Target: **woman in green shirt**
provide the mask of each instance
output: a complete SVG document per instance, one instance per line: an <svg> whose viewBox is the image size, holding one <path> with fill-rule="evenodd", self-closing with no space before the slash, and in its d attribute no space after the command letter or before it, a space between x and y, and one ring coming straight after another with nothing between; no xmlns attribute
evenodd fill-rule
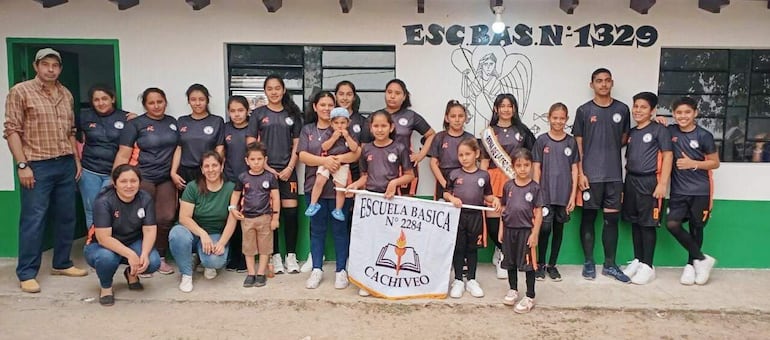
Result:
<svg viewBox="0 0 770 340"><path fill-rule="evenodd" d="M188 183L180 199L179 224L173 227L169 237L170 249L181 273L181 281L178 289L184 292L189 292L193 290L192 276L193 272L193 253L197 253L201 264L205 268L204 275L208 280L217 277L217 270L224 267L228 258L228 243L233 233L237 221L229 214L228 207L231 195L234 189L234 183L224 180L223 171L224 160L220 154L214 151L208 151L203 154L201 161L201 171L203 175L194 182Z"/></svg>

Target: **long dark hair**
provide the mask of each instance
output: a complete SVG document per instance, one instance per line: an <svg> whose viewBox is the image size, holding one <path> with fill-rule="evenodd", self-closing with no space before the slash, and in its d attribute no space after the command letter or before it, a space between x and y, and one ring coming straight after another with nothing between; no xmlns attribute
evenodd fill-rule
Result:
<svg viewBox="0 0 770 340"><path fill-rule="evenodd" d="M196 181L198 187L198 191L201 196L209 193L210 192L207 187L206 183L206 179L202 172L203 163L206 159L210 158L214 158L218 162L220 166L223 166L224 160L222 156L218 152L211 150L204 152L201 158L200 164L201 172ZM220 173L220 180L224 181L223 173Z"/></svg>
<svg viewBox="0 0 770 340"><path fill-rule="evenodd" d="M490 121L490 126L497 126L499 119L499 109L505 100L510 101L514 110L511 121L513 127L515 127L523 136L522 145L529 150L534 144L535 139L534 135L531 131L523 122L520 117L518 103L515 97L509 93L504 94L499 94L494 101L494 108L492 117Z"/></svg>
<svg viewBox="0 0 770 340"><path fill-rule="evenodd" d="M396 84L400 86L403 92L404 92L405 98L400 107L399 110L400 111L408 108L411 107L410 93L407 88L405 83L401 80L397 78L389 81L386 85L385 90L392 84Z"/></svg>
<svg viewBox="0 0 770 340"><path fill-rule="evenodd" d="M313 96L312 103L306 115L306 119L305 123L308 124L318 123L318 115L313 106L318 104L322 98L331 98L336 105L336 101L334 96L335 95L328 91L322 91L317 93Z"/></svg>
<svg viewBox="0 0 770 340"><path fill-rule="evenodd" d="M286 88L285 84L283 80L280 76L273 74L267 76L263 83L263 88L266 88L268 81L275 80L279 82L284 91L281 101L282 106L289 116L294 120L295 124L302 124L302 113L300 108L295 104Z"/></svg>
<svg viewBox="0 0 770 340"><path fill-rule="evenodd" d="M195 83L197 84L192 84L186 91L186 96L189 103L189 99L192 93L196 91L201 92L206 98L206 112L210 114L209 104L210 102L210 95L209 90L203 85L199 84Z"/></svg>
<svg viewBox="0 0 770 340"><path fill-rule="evenodd" d="M339 90L341 86L346 86L350 87L353 92L354 98L351 106L352 112L350 112L351 115L359 113L360 107L361 101L360 103L360 98L357 93L357 90L354 84L350 81L346 80L342 80L336 84L334 92L335 96Z"/></svg>

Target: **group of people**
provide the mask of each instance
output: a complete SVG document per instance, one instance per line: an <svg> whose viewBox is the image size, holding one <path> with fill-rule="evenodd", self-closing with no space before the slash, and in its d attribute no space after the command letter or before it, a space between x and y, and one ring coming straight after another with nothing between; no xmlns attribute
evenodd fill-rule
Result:
<svg viewBox="0 0 770 340"><path fill-rule="evenodd" d="M604 274L619 281L645 284L654 279L653 258L663 199L671 183L667 228L690 254L680 282L687 285L706 283L716 259L702 253L703 231L711 210L711 171L720 165L712 134L696 124L697 102L685 96L673 105L675 123L667 127L654 119L657 96L646 91L633 97L633 110L611 96L612 74L600 67L590 75L594 98L576 109L573 137L564 130L569 117L566 105L556 102L548 112L550 130L536 138L520 118L517 100L512 94L497 95L489 128L480 139L464 130L468 117L466 107L452 99L446 105L442 131L436 133L421 115L411 110L410 94L404 82L396 78L385 84L385 108L364 118L353 82L338 82L334 92L321 91L314 96L306 115L292 101L280 76L268 76L264 82L266 104L252 110L246 97L234 96L227 101L229 122L209 111L209 89L196 83L185 92L192 112L177 119L167 114L165 91L148 87L140 97L146 112L140 116L117 109L113 90L95 86L90 93L93 109L74 120L72 94L57 81L62 68L60 53L48 48L38 51L33 65L38 76L13 86L8 94L4 135L17 164L22 199L17 273L22 291L37 293L43 231L49 209L55 225L53 274L84 277L89 272L73 266L70 255L75 222L75 186L79 186L89 231L84 252L87 263L95 269L101 286L100 304L114 304L113 276L123 262L129 290L142 290L141 277L175 273L165 256L172 255L181 275L179 290L193 291L193 274L199 265L205 278L213 279L223 267L246 272L243 287L261 287L272 274L310 272L306 287L314 290L322 281L326 232L331 226L335 251L335 288L346 289L352 200L337 188L364 189L389 197L415 194L418 177L417 166L427 155L436 183L436 197L460 207L465 204L490 206L491 213L462 208L452 264L455 276L448 295L458 299L466 291L476 298L485 295L476 277L477 249L486 245L487 231L495 247L494 261L499 279L508 279L510 289L502 301L523 314L535 305L535 282L546 278L561 281L557 264L564 226L577 205L582 205L581 237L585 258L582 277L595 279L594 222L601 208L603 215ZM310 253L304 269L297 263L298 199L297 164L305 166L304 193L310 225ZM619 218L632 223L634 257L623 271L616 263ZM526 293L520 299L516 272L525 271ZM423 136L421 149L411 144L414 131ZM621 147L627 146L624 184ZM284 236L286 258L279 251L279 234ZM549 238L551 253L546 262Z"/></svg>

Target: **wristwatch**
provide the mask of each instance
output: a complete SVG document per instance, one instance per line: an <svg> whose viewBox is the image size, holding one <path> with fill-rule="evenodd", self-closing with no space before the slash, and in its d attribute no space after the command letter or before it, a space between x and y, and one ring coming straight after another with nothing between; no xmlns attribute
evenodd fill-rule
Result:
<svg viewBox="0 0 770 340"><path fill-rule="evenodd" d="M17 168L20 169L26 169L28 166L29 165L25 162L21 162L17 163Z"/></svg>

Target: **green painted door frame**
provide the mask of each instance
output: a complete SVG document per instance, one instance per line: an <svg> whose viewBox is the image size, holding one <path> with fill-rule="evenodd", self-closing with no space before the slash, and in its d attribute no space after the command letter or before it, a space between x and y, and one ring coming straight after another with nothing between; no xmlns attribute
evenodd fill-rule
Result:
<svg viewBox="0 0 770 340"><path fill-rule="evenodd" d="M35 74L32 65L36 48L42 45L55 47L62 45L99 45L112 47L115 78L116 106L121 107L121 92L119 43L117 39L73 39L51 38L14 38L8 37L6 41L8 65L8 88L21 81L31 78ZM20 192L18 179L16 175L14 164L2 165L10 169L15 178L15 191L0 191L0 204L4 211L0 216L0 257L16 257L18 252L18 224L20 212ZM85 229L82 218L78 218L78 236L82 236ZM82 210L80 202L78 199L78 209ZM77 98L80 94L74 94ZM79 217L83 214L79 212Z"/></svg>

